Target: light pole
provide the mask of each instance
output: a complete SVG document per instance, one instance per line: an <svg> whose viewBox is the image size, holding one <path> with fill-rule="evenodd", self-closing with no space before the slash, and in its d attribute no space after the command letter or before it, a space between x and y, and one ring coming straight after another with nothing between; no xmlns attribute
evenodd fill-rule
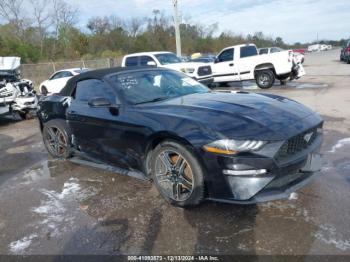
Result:
<svg viewBox="0 0 350 262"><path fill-rule="evenodd" d="M181 40L179 24L178 4L178 1L176 0L171 0L173 1L174 11L175 30L176 38L176 48L177 56L181 57L180 56L182 55L181 46Z"/></svg>

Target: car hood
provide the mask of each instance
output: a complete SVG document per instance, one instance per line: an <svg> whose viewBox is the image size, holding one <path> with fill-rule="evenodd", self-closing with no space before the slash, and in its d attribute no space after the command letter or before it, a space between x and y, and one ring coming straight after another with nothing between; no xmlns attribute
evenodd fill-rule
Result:
<svg viewBox="0 0 350 262"><path fill-rule="evenodd" d="M21 58L19 57L0 57L0 70L15 70L19 68L21 64Z"/></svg>
<svg viewBox="0 0 350 262"><path fill-rule="evenodd" d="M230 93L218 92L210 92L201 94L193 94L165 101L151 105L144 106L142 110L160 117L165 115L173 119L186 119L196 123L198 127L203 129L213 138L219 139L230 138L260 139L263 140L284 140L302 132L321 123L323 119L308 108L297 102L283 97L264 94L258 94L243 92Z"/></svg>

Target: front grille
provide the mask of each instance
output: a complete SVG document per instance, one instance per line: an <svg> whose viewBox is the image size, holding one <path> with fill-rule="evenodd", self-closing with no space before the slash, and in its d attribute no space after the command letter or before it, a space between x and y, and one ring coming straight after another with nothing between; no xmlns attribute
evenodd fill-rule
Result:
<svg viewBox="0 0 350 262"><path fill-rule="evenodd" d="M211 75L212 73L211 67L209 66L202 66L198 68L198 75L200 76Z"/></svg>
<svg viewBox="0 0 350 262"><path fill-rule="evenodd" d="M289 139L283 144L278 153L276 158L280 161L306 149L311 145L312 145L318 135L317 129L322 126L317 126Z"/></svg>

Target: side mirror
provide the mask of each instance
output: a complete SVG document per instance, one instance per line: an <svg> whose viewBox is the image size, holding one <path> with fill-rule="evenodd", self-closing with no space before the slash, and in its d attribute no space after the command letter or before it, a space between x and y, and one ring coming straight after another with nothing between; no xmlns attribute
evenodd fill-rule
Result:
<svg viewBox="0 0 350 262"><path fill-rule="evenodd" d="M88 101L88 105L91 107L109 107L111 106L111 102L108 99L100 97L101 98L93 98Z"/></svg>
<svg viewBox="0 0 350 262"><path fill-rule="evenodd" d="M219 58L216 57L214 61L214 63L219 63Z"/></svg>
<svg viewBox="0 0 350 262"><path fill-rule="evenodd" d="M154 61L149 61L148 63L147 61L147 66L157 66L156 62Z"/></svg>

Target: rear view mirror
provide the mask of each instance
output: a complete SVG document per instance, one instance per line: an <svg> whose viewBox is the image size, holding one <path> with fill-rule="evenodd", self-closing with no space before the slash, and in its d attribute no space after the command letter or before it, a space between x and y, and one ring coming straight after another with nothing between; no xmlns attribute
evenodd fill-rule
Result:
<svg viewBox="0 0 350 262"><path fill-rule="evenodd" d="M90 99L88 103L90 105L88 106L95 107L107 107L111 106L111 102L108 99L100 97L101 98L94 98Z"/></svg>
<svg viewBox="0 0 350 262"><path fill-rule="evenodd" d="M214 63L219 63L219 58L215 58Z"/></svg>
<svg viewBox="0 0 350 262"><path fill-rule="evenodd" d="M148 61L150 62L147 62L147 66L157 66L156 62L152 61Z"/></svg>

